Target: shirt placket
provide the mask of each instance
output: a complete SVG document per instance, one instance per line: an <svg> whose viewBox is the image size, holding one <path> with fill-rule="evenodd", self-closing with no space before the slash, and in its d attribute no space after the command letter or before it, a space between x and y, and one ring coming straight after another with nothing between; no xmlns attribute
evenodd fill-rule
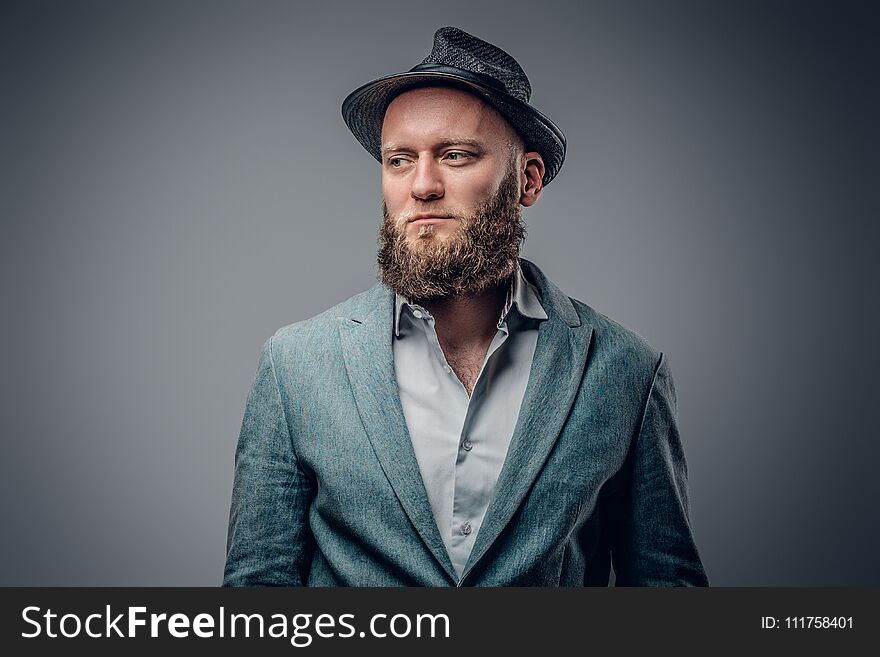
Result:
<svg viewBox="0 0 880 657"><path fill-rule="evenodd" d="M468 397L466 389L447 362L435 330L435 319L423 308L413 305L413 316L425 322L426 334L433 353L450 382L463 396L462 400L465 405L465 418L459 435L452 493L452 516L448 527L443 528L444 538L459 576L470 553L482 522L485 509L475 501L471 489L479 483L464 481L457 475L465 459L477 457L486 437L474 435L471 430L482 405L482 400L488 392L484 374L496 353L506 341L509 335L507 323L503 316L498 323L498 329L488 349L473 389L472 395Z"/></svg>

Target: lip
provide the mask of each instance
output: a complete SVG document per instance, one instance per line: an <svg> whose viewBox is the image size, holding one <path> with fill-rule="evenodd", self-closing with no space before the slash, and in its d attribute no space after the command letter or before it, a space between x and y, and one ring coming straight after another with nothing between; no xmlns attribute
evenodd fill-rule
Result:
<svg viewBox="0 0 880 657"><path fill-rule="evenodd" d="M418 214L417 214L407 220L408 223L426 223L443 221L448 220L453 218L447 215Z"/></svg>
<svg viewBox="0 0 880 657"><path fill-rule="evenodd" d="M408 224L414 224L418 225L433 224L439 223L445 221L449 221L453 217L433 214L418 214L406 220Z"/></svg>

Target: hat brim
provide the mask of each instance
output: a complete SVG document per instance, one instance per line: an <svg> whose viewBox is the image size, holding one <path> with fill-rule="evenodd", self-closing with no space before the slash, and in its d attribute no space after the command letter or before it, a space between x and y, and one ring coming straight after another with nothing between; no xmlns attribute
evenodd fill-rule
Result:
<svg viewBox="0 0 880 657"><path fill-rule="evenodd" d="M533 107L504 92L488 88L464 76L446 72L412 71L383 77L363 85L347 96L342 105L342 115L347 126L362 145L377 161L381 162L381 129L387 107L396 96L413 88L432 85L461 87L484 99L500 113L514 128L524 140L527 150L539 152L546 168L542 181L545 186L557 175L565 158L566 140L560 129L548 118Z"/></svg>

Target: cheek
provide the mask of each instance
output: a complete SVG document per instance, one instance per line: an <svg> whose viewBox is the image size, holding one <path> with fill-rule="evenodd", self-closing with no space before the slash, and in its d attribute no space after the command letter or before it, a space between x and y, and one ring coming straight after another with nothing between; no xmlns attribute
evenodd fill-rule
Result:
<svg viewBox="0 0 880 657"><path fill-rule="evenodd" d="M397 212L401 210L405 204L408 197L408 193L403 184L399 181L394 181L383 176L382 187L383 199L390 212Z"/></svg>
<svg viewBox="0 0 880 657"><path fill-rule="evenodd" d="M497 192L504 177L499 178L497 173L493 168L492 170L473 174L461 181L461 183L454 188L454 192L458 198L459 202L472 208L477 205L485 202L493 197ZM451 188L447 187L447 196Z"/></svg>

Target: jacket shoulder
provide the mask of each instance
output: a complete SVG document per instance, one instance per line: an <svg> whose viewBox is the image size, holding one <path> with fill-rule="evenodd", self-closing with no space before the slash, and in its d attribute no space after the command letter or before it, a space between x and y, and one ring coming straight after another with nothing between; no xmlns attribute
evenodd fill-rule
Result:
<svg viewBox="0 0 880 657"><path fill-rule="evenodd" d="M278 329L272 337L275 342L282 343L286 341L302 339L315 332L322 333L327 330L333 328L340 319L349 319L364 314L365 308L369 311L377 295L379 286L374 287L357 294L310 318L289 324Z"/></svg>
<svg viewBox="0 0 880 657"><path fill-rule="evenodd" d="M642 371L652 377L659 364L662 353L637 332L624 326L577 299L569 297L583 323L593 329L593 347L597 357L615 362L618 366Z"/></svg>
<svg viewBox="0 0 880 657"><path fill-rule="evenodd" d="M382 298L385 291L377 285L369 289L353 296L312 317L279 328L267 342L271 349L275 358L310 353L313 357L326 352L337 342L327 338L336 334L340 321L370 314Z"/></svg>
<svg viewBox="0 0 880 657"><path fill-rule="evenodd" d="M590 327L593 332L591 339L592 343L593 359L597 357L617 360L611 365L636 371L640 368L648 369L652 377L661 356L660 352L655 349L640 335L602 314L583 302L569 296L557 286L534 263L521 258L521 265L528 281L537 287L545 309L552 309L560 318L571 326L581 325Z"/></svg>

